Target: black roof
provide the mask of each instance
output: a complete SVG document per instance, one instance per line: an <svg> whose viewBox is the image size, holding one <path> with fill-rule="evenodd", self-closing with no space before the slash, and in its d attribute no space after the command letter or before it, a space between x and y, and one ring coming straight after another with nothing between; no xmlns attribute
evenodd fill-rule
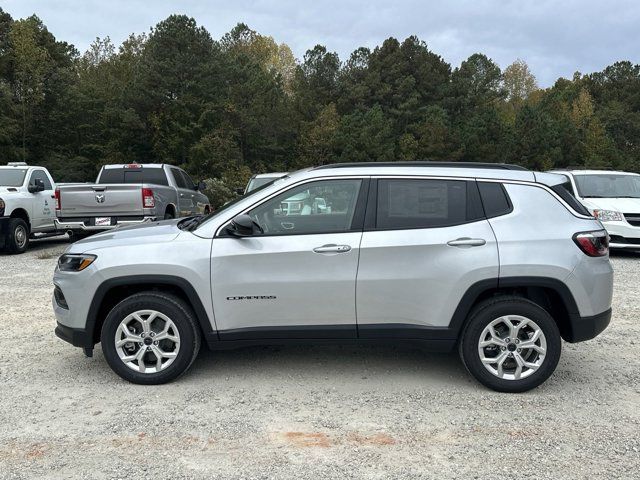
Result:
<svg viewBox="0 0 640 480"><path fill-rule="evenodd" d="M529 171L526 168L518 165L502 163L472 162L456 162L434 161L401 161L397 162L364 162L342 163L329 164L316 167L314 169L347 168L370 167L435 167L458 168L472 168L489 169L516 170Z"/></svg>

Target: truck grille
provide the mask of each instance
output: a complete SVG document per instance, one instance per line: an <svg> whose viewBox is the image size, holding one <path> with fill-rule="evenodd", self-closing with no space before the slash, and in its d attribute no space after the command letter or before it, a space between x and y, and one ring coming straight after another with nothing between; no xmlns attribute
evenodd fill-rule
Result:
<svg viewBox="0 0 640 480"><path fill-rule="evenodd" d="M640 226L640 213L625 213L624 216L627 222L633 226Z"/></svg>

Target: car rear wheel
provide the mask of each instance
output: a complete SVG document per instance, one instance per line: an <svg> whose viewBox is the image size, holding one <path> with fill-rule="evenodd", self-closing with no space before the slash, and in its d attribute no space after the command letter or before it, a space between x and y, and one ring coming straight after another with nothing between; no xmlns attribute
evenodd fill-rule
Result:
<svg viewBox="0 0 640 480"><path fill-rule="evenodd" d="M460 341L459 348L462 360L469 372L482 384L492 389L503 392L523 392L539 386L552 374L558 363L561 352L561 337L555 321L544 309L529 300L518 297L499 297L482 303L473 310Z"/></svg>
<svg viewBox="0 0 640 480"><path fill-rule="evenodd" d="M113 308L105 320L101 334L101 341L104 354L109 365L119 376L131 382L141 384L162 384L173 380L186 372L197 356L201 342L200 332L193 313L189 306L176 296L160 292L143 292L132 296L122 301Z"/></svg>

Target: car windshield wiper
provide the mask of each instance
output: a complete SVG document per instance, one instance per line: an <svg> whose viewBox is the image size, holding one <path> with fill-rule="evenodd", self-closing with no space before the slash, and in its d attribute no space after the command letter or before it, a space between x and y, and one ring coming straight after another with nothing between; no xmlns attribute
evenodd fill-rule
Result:
<svg viewBox="0 0 640 480"><path fill-rule="evenodd" d="M184 221L179 224L179 227L184 230L192 231L200 225L208 216L206 215L198 215L189 217Z"/></svg>
<svg viewBox="0 0 640 480"><path fill-rule="evenodd" d="M199 222L200 215L196 215L194 216L186 217L178 223L178 227L183 230L191 231L193 225L197 225Z"/></svg>

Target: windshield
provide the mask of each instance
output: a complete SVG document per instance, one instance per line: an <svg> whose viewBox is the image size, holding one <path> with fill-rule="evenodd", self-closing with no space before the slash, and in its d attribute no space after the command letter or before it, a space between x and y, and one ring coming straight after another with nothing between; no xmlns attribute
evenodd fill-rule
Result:
<svg viewBox="0 0 640 480"><path fill-rule="evenodd" d="M25 169L17 169L12 168L8 169L0 169L0 186L11 187L19 187L23 185L24 180L27 170Z"/></svg>
<svg viewBox="0 0 640 480"><path fill-rule="evenodd" d="M197 222L189 225L188 229L193 230L203 224L234 206L241 201L267 188L277 182L283 181L289 177L285 175L285 176L271 180L267 183L258 187L254 190L248 192L228 202L208 215L200 218Z"/></svg>
<svg viewBox="0 0 640 480"><path fill-rule="evenodd" d="M275 179L276 178L270 177L263 177L259 178L255 178L251 179L247 187L246 192L247 193L252 191L258 188L272 183Z"/></svg>
<svg viewBox="0 0 640 480"><path fill-rule="evenodd" d="M581 197L586 198L640 198L640 176L636 175L624 175L611 173L613 174L583 175L575 175L575 179L578 191Z"/></svg>

